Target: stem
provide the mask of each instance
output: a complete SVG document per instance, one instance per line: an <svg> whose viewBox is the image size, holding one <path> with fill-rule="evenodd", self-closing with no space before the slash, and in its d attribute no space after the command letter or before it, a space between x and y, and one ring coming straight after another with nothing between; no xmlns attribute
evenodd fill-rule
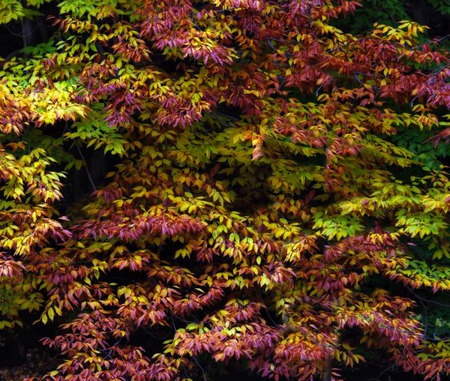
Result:
<svg viewBox="0 0 450 381"><path fill-rule="evenodd" d="M88 179L94 191L98 190L97 189L89 171L87 164L87 163L83 154L79 146L75 143L75 145L84 163Z"/></svg>
<svg viewBox="0 0 450 381"><path fill-rule="evenodd" d="M425 302L432 304L438 305L443 307L450 308L450 304L441 303L436 301L435 301L422 297L415 292L414 291L410 286L406 285L406 289L418 299Z"/></svg>

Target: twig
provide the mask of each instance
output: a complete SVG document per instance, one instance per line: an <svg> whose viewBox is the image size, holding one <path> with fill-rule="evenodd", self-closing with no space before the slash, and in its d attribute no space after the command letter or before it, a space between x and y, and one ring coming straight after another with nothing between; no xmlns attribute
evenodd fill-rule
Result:
<svg viewBox="0 0 450 381"><path fill-rule="evenodd" d="M198 361L196 356L193 356L194 361L196 362L198 366L201 370L202 371L203 379L205 381L207 381L207 378L205 372L203 368Z"/></svg>
<svg viewBox="0 0 450 381"><path fill-rule="evenodd" d="M418 299L425 302L432 304L438 305L443 307L450 308L450 304L441 303L436 301L435 301L422 297L415 292L414 291L410 286L406 285L406 289Z"/></svg>
<svg viewBox="0 0 450 381"><path fill-rule="evenodd" d="M88 179L94 191L98 190L97 189L89 171L87 164L87 163L83 154L79 146L75 143L75 145L85 165L86 172L88 177Z"/></svg>
<svg viewBox="0 0 450 381"><path fill-rule="evenodd" d="M396 364L392 364L394 365L391 365L385 369L375 377L369 379L369 381L375 380L379 380L382 375L395 368Z"/></svg>
<svg viewBox="0 0 450 381"><path fill-rule="evenodd" d="M419 303L422 305L424 313L424 334L423 336L426 340L428 328L428 311L427 307L423 301L421 300L419 300Z"/></svg>

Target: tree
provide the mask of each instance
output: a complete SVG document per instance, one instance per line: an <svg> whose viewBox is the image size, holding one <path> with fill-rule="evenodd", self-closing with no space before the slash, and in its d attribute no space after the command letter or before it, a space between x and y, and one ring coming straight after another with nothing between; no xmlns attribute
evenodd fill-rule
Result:
<svg viewBox="0 0 450 381"><path fill-rule="evenodd" d="M44 339L44 344L59 351L64 359L60 367L46 375L45 380L208 380L231 365L255 371L261 378L310 380L317 376L327 381L340 379L341 370L377 353L401 368L433 379L448 373L449 339L432 337L419 307L429 302L441 304L450 287L448 214L450 201L448 168L439 163L432 169L397 141L409 131L429 130L437 143L449 132L450 84L449 53L435 41L424 41L425 27L407 20L393 26L377 24L365 35L353 35L333 26L334 20L356 11L359 1L185 0L82 0L59 1L52 13L57 31L48 42L24 49L24 54L1 61L1 236L2 328L17 329L29 313L39 313L37 324L62 323L60 335ZM86 161L88 149L102 150L111 169L103 181L90 180L94 191L71 205L63 204L65 190ZM33 14L45 1L9 1L3 3L0 18L3 23Z"/></svg>

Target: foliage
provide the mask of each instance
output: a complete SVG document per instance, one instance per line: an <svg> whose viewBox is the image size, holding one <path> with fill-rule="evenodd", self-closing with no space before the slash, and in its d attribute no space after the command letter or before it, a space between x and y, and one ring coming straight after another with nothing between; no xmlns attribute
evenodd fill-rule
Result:
<svg viewBox="0 0 450 381"><path fill-rule="evenodd" d="M408 130L444 146L449 120L444 114L450 107L450 55L435 42L422 43L425 27L407 20L395 25L376 24L366 35L352 35L332 25L333 20L355 11L359 1L183 0L59 1L59 15L54 22L61 32L30 57L3 60L0 75L1 144L0 169L2 323L7 329L19 324L26 310L40 314L37 324L62 323L60 334L43 342L61 353L65 361L44 380L183 380L207 378L214 373L215 364L242 365L265 378L306 380L319 375L328 380L339 380L342 369L363 362L363 347L386 353L395 365L432 379L449 373L450 341L444 337L431 338L420 305L437 296L443 299L450 289L448 261L450 185L448 168L438 163L444 155L438 150L431 165L409 141ZM89 146L113 156L117 163L97 189L63 217L61 205L65 170L78 165L76 154ZM15 7L1 23L24 16ZM425 242L429 255L422 257L416 249ZM385 280L385 287L372 285L377 276ZM36 146L40 140L49 142L47 151Z"/></svg>
<svg viewBox="0 0 450 381"><path fill-rule="evenodd" d="M429 3L437 10L441 13L445 15L450 15L450 7L447 1L443 0L427 0L428 4Z"/></svg>
<svg viewBox="0 0 450 381"><path fill-rule="evenodd" d="M360 2L362 6L358 8L354 14L348 14L345 19L338 19L334 21L341 29L350 28L351 33L359 33L369 31L372 27L373 23L377 22L382 24L395 26L400 21L409 19L409 17L403 0L364 0Z"/></svg>

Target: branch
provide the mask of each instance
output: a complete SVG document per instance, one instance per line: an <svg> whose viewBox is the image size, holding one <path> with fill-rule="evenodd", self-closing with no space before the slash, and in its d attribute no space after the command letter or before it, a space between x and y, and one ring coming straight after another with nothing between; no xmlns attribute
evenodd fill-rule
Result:
<svg viewBox="0 0 450 381"><path fill-rule="evenodd" d="M428 329L428 309L424 302L421 300L419 300L419 303L422 305L424 313L424 332L423 336L426 340Z"/></svg>
<svg viewBox="0 0 450 381"><path fill-rule="evenodd" d="M388 372L392 370L396 367L396 364L392 364L394 365L391 365L385 369L377 376L369 379L370 381L374 380L375 381L379 380L381 376Z"/></svg>
<svg viewBox="0 0 450 381"><path fill-rule="evenodd" d="M94 191L98 190L97 189L89 171L87 164L87 163L83 154L79 146L75 142L75 145L85 165L86 172L88 177L88 179Z"/></svg>
<svg viewBox="0 0 450 381"><path fill-rule="evenodd" d="M201 370L202 371L203 379L205 381L207 381L207 378L205 372L203 368L198 361L196 356L193 356L194 361L196 362L198 366Z"/></svg>
<svg viewBox="0 0 450 381"><path fill-rule="evenodd" d="M419 300L425 302L432 304L438 305L443 307L450 308L450 304L447 304L435 301L422 297L415 292L410 286L406 285L405 284L406 289Z"/></svg>

